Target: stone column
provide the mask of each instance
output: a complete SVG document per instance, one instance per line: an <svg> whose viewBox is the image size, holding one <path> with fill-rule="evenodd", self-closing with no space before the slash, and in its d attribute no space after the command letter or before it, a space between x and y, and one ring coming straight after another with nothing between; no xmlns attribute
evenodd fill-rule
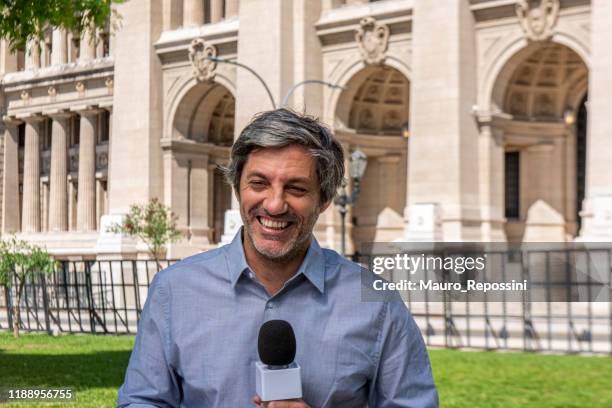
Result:
<svg viewBox="0 0 612 408"><path fill-rule="evenodd" d="M67 140L69 132L69 123L70 114L66 112L57 112L50 115L53 120L52 127L50 178L49 209L49 219L48 230L52 232L64 231L68 231L68 196L67 173Z"/></svg>
<svg viewBox="0 0 612 408"><path fill-rule="evenodd" d="M2 174L3 179L2 204L2 234L11 234L19 231L20 208L19 205L19 179L18 156L18 126L20 122L13 119L4 118L4 123L5 127L4 134L4 156Z"/></svg>
<svg viewBox="0 0 612 408"><path fill-rule="evenodd" d="M488 117L485 122L481 122L479 140L479 181L482 225L481 223L482 242L502 242L506 241L506 237L504 229L505 222L504 207L504 167L505 153L503 141L503 132L495 128Z"/></svg>
<svg viewBox="0 0 612 408"><path fill-rule="evenodd" d="M186 27L200 26L204 24L205 18L204 2L201 0L183 0L183 26Z"/></svg>
<svg viewBox="0 0 612 408"><path fill-rule="evenodd" d="M525 210L523 214L525 221L525 227L522 238L522 242L566 242L566 223L563 212L563 203L561 198L564 193L563 172L562 162L559 158L560 148L562 141L557 138L554 142L547 144L534 144L522 151L522 161L521 166L528 175L537 175L537 177L529 177L525 187L525 200L521 199L521 211L525 204Z"/></svg>
<svg viewBox="0 0 612 408"><path fill-rule="evenodd" d="M95 152L97 131L97 120L98 110L94 109L88 109L77 112L81 115L80 126L79 159L78 182L77 223L77 230L82 231L96 231L96 213L95 184L96 156Z"/></svg>
<svg viewBox="0 0 612 408"><path fill-rule="evenodd" d="M189 228L192 246L200 247L209 243L208 238L209 229L208 208L212 203L211 201L212 197L207 196L209 179L208 174L208 170L209 158L207 154L193 159L190 175L190 201L188 204L190 208L190 214L191 218Z"/></svg>
<svg viewBox="0 0 612 408"><path fill-rule="evenodd" d="M473 16L468 2L461 0L434 2L427 0L414 0L413 45L410 123L411 127L408 182L410 191L406 213L410 217L405 239L411 240L411 230L414 216L421 224L419 228L429 229L435 237L439 216L442 236L445 241L478 241L480 237L480 215L478 183L478 129L470 107L476 104L476 69L477 63ZM432 160L422 160L425 156Z"/></svg>
<svg viewBox="0 0 612 408"><path fill-rule="evenodd" d="M96 48L94 36L93 31L85 28L81 34L80 43L79 57L79 61L88 61L92 60L96 58Z"/></svg>
<svg viewBox="0 0 612 408"><path fill-rule="evenodd" d="M54 29L53 33L52 54L52 65L59 65L64 64L68 62L68 53L67 34L64 29Z"/></svg>
<svg viewBox="0 0 612 408"><path fill-rule="evenodd" d="M222 0L211 0L210 4L211 16L211 23L215 23L220 21L223 19L224 9L223 11L224 5L224 1Z"/></svg>
<svg viewBox="0 0 612 408"><path fill-rule="evenodd" d="M109 119L108 124L108 131L109 135L108 140L108 152L107 159L108 157L107 168L107 190L106 188L107 194L107 199L110 191L110 185L112 166L112 161L110 160L112 148L113 138L113 105L104 107L108 112ZM105 210L108 211L108 199L106 203L107 206Z"/></svg>
<svg viewBox="0 0 612 408"><path fill-rule="evenodd" d="M225 3L225 18L229 18L238 16L239 10L239 0L226 0Z"/></svg>
<svg viewBox="0 0 612 408"><path fill-rule="evenodd" d="M97 43L95 45L95 58L103 58L104 56L104 42L102 38L104 31L100 29L96 30L96 39Z"/></svg>
<svg viewBox="0 0 612 408"><path fill-rule="evenodd" d="M115 56L116 39L117 35L116 31L113 27L117 26L117 25L121 24L121 20L112 13L110 17L109 28L109 40L108 38L109 46L109 53L108 51L109 56ZM111 4L112 11L116 11L116 7Z"/></svg>
<svg viewBox="0 0 612 408"><path fill-rule="evenodd" d="M325 11L331 10L331 9L343 6L344 5L346 0L322 0L321 2L322 10Z"/></svg>
<svg viewBox="0 0 612 408"><path fill-rule="evenodd" d="M163 31L174 30L181 26L182 16L182 0L163 0L162 8L163 24Z"/></svg>
<svg viewBox="0 0 612 408"><path fill-rule="evenodd" d="M22 232L39 232L41 224L40 211L40 168L41 164L40 151L40 124L43 118L42 116L30 116L25 118L25 140L24 163L23 186L23 201Z"/></svg>
<svg viewBox="0 0 612 408"><path fill-rule="evenodd" d="M17 71L17 53L11 53L10 48L8 41L3 38L0 42L0 54L3 58L0 58L0 75L11 72Z"/></svg>
<svg viewBox="0 0 612 408"><path fill-rule="evenodd" d="M612 147L612 120L610 120L610 106L612 106L612 57L610 51L610 38L612 38L612 26L610 22L612 18L612 2L604 0L592 0L591 5L591 67L589 76L587 143L586 184L586 198L583 203L582 220L582 226L579 240L612 242L612 173L610 166Z"/></svg>

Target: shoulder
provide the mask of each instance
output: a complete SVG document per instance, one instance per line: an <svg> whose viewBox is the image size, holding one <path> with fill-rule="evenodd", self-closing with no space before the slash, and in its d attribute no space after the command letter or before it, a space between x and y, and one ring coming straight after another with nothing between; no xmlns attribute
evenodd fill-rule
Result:
<svg viewBox="0 0 612 408"><path fill-rule="evenodd" d="M333 250L325 248L321 248L325 261L325 266L327 271L332 271L336 270L340 273L346 275L350 275L354 277L359 277L362 272L367 271L367 269L365 269L359 264L349 260L340 255L339 253Z"/></svg>
<svg viewBox="0 0 612 408"><path fill-rule="evenodd" d="M227 260L225 251L223 247L210 250L193 255L171 265L156 274L154 281L158 285L167 286L174 282L188 282L190 278L196 278L204 273L217 272L226 268Z"/></svg>
<svg viewBox="0 0 612 408"><path fill-rule="evenodd" d="M357 295L352 297L358 309L371 309L376 311L380 317L405 327L412 326L414 322L411 314L399 292L387 290L382 291L376 290L375 281L387 281L380 276L374 273L366 267L343 257L335 251L328 249L322 249L325 259L328 282L343 287L342 292Z"/></svg>

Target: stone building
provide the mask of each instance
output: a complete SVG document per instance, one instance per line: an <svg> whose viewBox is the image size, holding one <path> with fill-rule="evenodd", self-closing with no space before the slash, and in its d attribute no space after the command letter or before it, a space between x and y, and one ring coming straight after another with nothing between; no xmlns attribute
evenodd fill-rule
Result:
<svg viewBox="0 0 612 408"><path fill-rule="evenodd" d="M360 242L399 240L490 241L599 241L612 239L612 24L612 2L604 0L382 0L130 0L116 7L117 15L108 29L79 36L59 30L49 31L44 41L12 54L4 42L0 50L2 124L0 128L1 235L13 234L47 246L50 251L69 257L133 257L146 251L126 236L109 233L106 227L121 220L131 204L158 197L176 213L184 239L170 246L167 256L175 258L213 247L237 229L236 202L217 168L227 162L231 143L255 112L272 109L296 83L317 78L344 87L334 88L313 84L296 87L287 105L317 115L330 125L348 153L358 147L369 157L360 197L348 218L349 254ZM315 231L323 246L340 247L340 216L332 205L321 217ZM270 96L252 73L234 64L210 61L209 56L241 63L256 71L269 86Z"/></svg>

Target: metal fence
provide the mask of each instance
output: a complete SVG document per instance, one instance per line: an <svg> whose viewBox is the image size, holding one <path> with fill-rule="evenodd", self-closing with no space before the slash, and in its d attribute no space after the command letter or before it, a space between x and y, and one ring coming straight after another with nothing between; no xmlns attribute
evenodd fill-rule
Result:
<svg viewBox="0 0 612 408"><path fill-rule="evenodd" d="M446 296L442 299L410 299L406 301L429 346L576 353L612 354L612 248L599 253L607 262L604 267L606 278L603 283L608 294L607 301L556 301L552 293L559 288L559 281L554 279L551 273L550 252L540 253L547 261L535 268L527 261L530 257L502 254L510 265L515 262L521 269L523 276L533 285L543 290L545 302L540 298L534 299L527 295L520 301L510 301L504 298L493 301L469 301L460 297ZM141 311L147 296L148 288L157 268L154 261L96 261L62 262L61 267L52 274L27 283L22 297L20 326L22 330L73 333L127 334L136 332ZM15 284L12 289L0 291L0 329L9 330L12 326L9 312L15 298ZM570 291L584 288L585 283L568 274L563 287ZM164 261L164 267L176 261Z"/></svg>
<svg viewBox="0 0 612 408"><path fill-rule="evenodd" d="M612 354L612 247L574 249L501 251L487 251L488 263L493 264L479 280L489 281L487 274L496 275L491 281L507 282L512 276L527 281L529 289L518 294L508 295L504 292L489 296L480 292L476 296L457 292L445 293L441 296L428 296L428 292L420 292L421 296L404 298L422 332L428 346L455 348L498 349L539 352ZM466 276L446 273L439 281L465 280Z"/></svg>
<svg viewBox="0 0 612 408"><path fill-rule="evenodd" d="M49 275L37 277L27 282L22 293L20 328L26 331L45 331L50 332L124 334L135 333L152 278L159 269L154 261L120 260L114 261L64 261L60 263L61 267ZM0 295L0 329L11 329L13 323L10 311L16 298L17 285L15 281L10 290L6 289ZM176 261L163 261L161 266L166 267Z"/></svg>

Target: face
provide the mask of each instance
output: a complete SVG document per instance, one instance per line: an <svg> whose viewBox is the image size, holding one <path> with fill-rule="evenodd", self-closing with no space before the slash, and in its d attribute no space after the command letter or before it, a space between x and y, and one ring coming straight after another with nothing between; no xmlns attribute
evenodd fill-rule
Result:
<svg viewBox="0 0 612 408"><path fill-rule="evenodd" d="M328 203L321 204L318 178L316 174L315 160L304 147L294 145L281 148L269 148L256 150L250 153L241 175L239 193L240 209L245 228L244 247L248 254L279 261L290 259L306 250L309 244L312 231L319 214L327 207Z"/></svg>

